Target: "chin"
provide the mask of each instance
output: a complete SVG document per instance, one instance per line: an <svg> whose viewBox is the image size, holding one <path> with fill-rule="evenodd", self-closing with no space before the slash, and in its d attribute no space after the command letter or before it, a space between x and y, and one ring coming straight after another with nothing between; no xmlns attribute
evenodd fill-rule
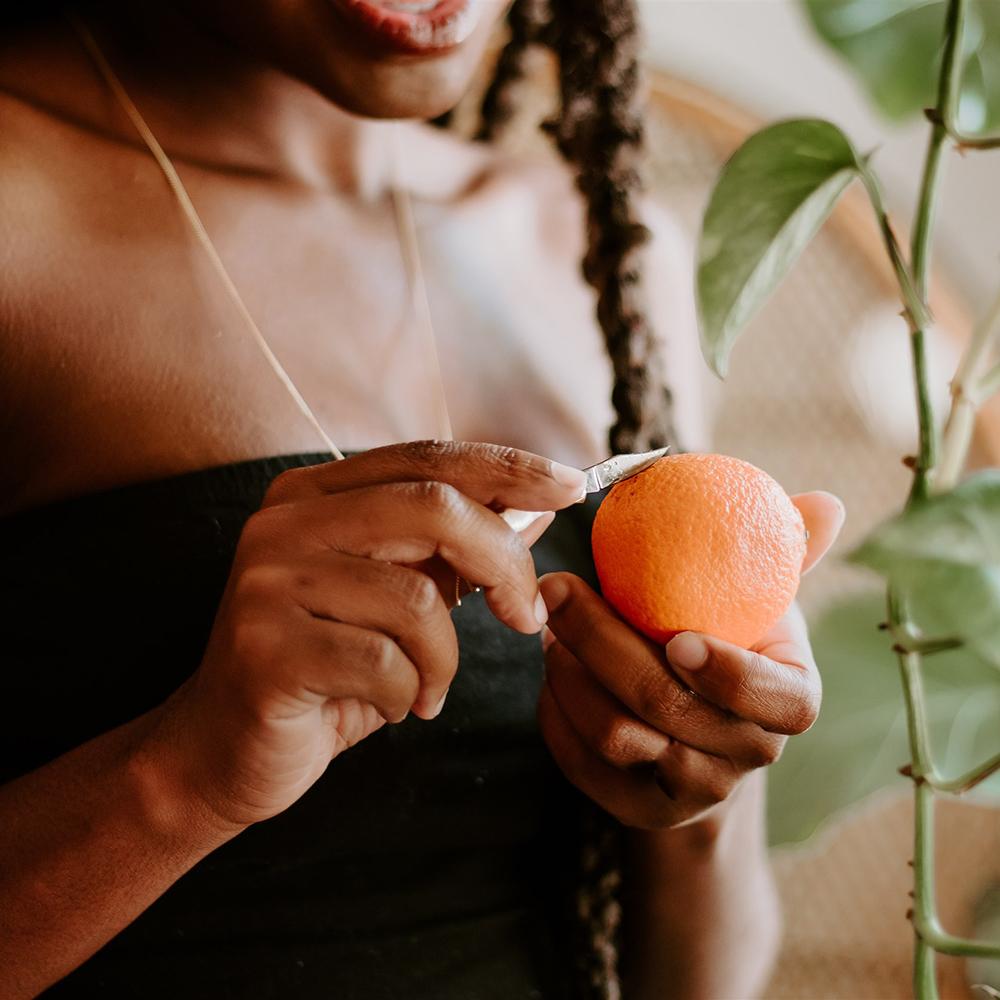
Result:
<svg viewBox="0 0 1000 1000"><path fill-rule="evenodd" d="M483 45L431 57L415 58L365 57L353 52L352 58L329 64L324 73L308 81L329 99L347 112L364 117L387 119L431 119L453 108L465 94L482 58L489 36L489 31Z"/></svg>
<svg viewBox="0 0 1000 1000"><path fill-rule="evenodd" d="M261 0L261 4L271 7L266 43L284 70L304 81L349 113L366 117L430 119L455 106L465 93L490 42L494 30L509 6L508 0L292 0Z"/></svg>

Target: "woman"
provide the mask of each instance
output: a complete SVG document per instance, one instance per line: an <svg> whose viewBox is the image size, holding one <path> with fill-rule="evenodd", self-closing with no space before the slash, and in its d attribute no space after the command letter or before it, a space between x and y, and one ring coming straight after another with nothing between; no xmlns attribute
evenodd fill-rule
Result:
<svg viewBox="0 0 1000 1000"><path fill-rule="evenodd" d="M5 721L0 760L0 996L506 998L579 996L571 965L581 957L586 991L633 997L746 997L763 986L779 922L763 846L763 766L815 718L820 688L800 616L793 611L754 653L688 634L659 649L626 627L593 591L579 468L617 451L658 443L671 425L657 375L662 352L677 388L677 425L687 441L700 437L694 350L683 297L650 283L651 324L671 339L654 342L636 295L639 257L660 278L682 268L668 217L636 204L634 14L629 0L522 1L511 13L513 38L487 100L487 131L503 118L525 46L546 44L560 55L563 107L553 131L586 202L590 231L581 283L580 205L568 171L525 166L424 124L461 98L505 5L448 0L435 6L356 0L225 0L141 5L105 0L64 15L10 14L0 57L0 216L3 220L4 546ZM842 515L831 497L798 497L810 528L810 564L829 547ZM553 512L517 536L494 512L502 506ZM132 100L170 162L158 165L126 112ZM210 242L163 178L174 164ZM384 444L446 435L449 422L457 439L496 445ZM331 463L325 433L361 453ZM450 614L468 579L486 591ZM300 395L262 353L261 330ZM640 214L655 232L646 251Z"/></svg>

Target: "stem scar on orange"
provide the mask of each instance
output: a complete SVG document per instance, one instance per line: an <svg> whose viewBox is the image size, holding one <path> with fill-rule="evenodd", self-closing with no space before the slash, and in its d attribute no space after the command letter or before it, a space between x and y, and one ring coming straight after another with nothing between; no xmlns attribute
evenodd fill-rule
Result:
<svg viewBox="0 0 1000 1000"><path fill-rule="evenodd" d="M714 454L684 454L665 457L644 472L613 487L598 510L592 532L593 556L605 599L636 629L661 644L679 632L691 629L750 648L786 613L796 594L806 550L806 534L802 516L780 485L767 473L740 459Z"/></svg>

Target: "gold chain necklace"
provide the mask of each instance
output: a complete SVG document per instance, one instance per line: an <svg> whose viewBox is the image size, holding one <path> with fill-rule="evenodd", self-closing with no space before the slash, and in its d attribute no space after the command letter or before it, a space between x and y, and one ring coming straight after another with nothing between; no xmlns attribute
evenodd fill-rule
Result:
<svg viewBox="0 0 1000 1000"><path fill-rule="evenodd" d="M328 434L271 347L249 310L223 262L179 174L107 59L90 29L75 11L66 13L105 83L126 114L162 172L187 222L248 332L275 374L303 416L311 425L335 459L343 459L344 455ZM412 200L399 175L400 156L398 126L392 132L392 177L390 192L409 293L409 306L424 337L438 387L436 416L443 433L439 436L451 440L453 436L440 360L430 307Z"/></svg>

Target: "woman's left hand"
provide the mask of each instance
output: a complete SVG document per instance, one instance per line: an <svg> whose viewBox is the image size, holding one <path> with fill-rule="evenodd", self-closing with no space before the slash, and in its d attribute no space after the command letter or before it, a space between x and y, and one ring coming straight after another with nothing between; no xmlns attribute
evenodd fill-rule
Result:
<svg viewBox="0 0 1000 1000"><path fill-rule="evenodd" d="M724 802L747 773L776 761L788 736L806 731L817 717L822 688L801 612L796 606L750 651L708 636L680 633L664 649L632 629L582 579L567 573L552 573L541 579L541 592L549 610L548 632L542 631L547 674L539 702L539 725L555 760L571 782L626 826L645 829L674 827L698 818ZM844 506L831 494L816 492L793 497L805 520L810 537L803 572L815 565L836 538L844 519Z"/></svg>

